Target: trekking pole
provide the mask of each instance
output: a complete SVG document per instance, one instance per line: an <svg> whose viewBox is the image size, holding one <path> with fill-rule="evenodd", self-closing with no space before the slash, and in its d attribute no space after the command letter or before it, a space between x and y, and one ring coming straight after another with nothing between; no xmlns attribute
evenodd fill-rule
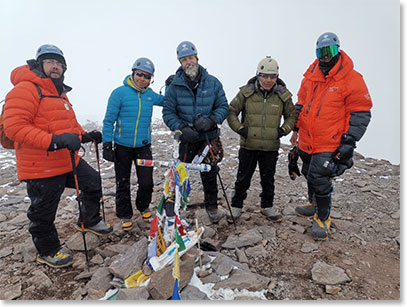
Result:
<svg viewBox="0 0 407 307"><path fill-rule="evenodd" d="M101 186L102 192L101 201L103 221L106 222L105 219L104 201L103 192L102 178L101 174L100 165L100 161L99 154L98 145L95 139L93 142L95 147L97 162L98 170L101 182Z"/></svg>
<svg viewBox="0 0 407 307"><path fill-rule="evenodd" d="M212 147L209 140L207 133L205 133L206 141L209 148L210 153L212 158L214 168L215 166L216 168L216 172L220 182L224 197L226 201L230 214L232 218L235 230L237 229L235 219L232 213L231 207L229 203L225 189L220 175L218 166L215 163L215 157L212 150Z"/></svg>
<svg viewBox="0 0 407 307"><path fill-rule="evenodd" d="M85 254L86 258L86 262L88 269L88 271L90 271L89 267L89 263L88 252L86 242L84 227L84 224L82 214L82 208L81 201L79 193L79 186L77 176L77 170L75 162L75 153L74 151L70 151L71 158L73 170L73 174L75 183L76 192L77 196L76 199L78 203L79 209L79 218L81 226L81 230L83 239Z"/></svg>

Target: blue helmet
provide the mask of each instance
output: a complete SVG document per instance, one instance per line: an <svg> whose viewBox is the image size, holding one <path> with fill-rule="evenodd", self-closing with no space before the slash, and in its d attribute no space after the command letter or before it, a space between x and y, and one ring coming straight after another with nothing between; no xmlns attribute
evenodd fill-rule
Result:
<svg viewBox="0 0 407 307"><path fill-rule="evenodd" d="M316 45L316 49L334 45L340 47L340 44L339 39L337 35L331 32L327 32L323 34L317 39Z"/></svg>
<svg viewBox="0 0 407 307"><path fill-rule="evenodd" d="M133 65L132 70L132 71L139 70L146 72L154 76L154 74L155 68L153 63L150 59L143 57L139 58L138 58Z"/></svg>
<svg viewBox="0 0 407 307"><path fill-rule="evenodd" d="M35 58L37 62L40 62L45 59L55 59L57 60L66 66L66 62L62 50L57 47L54 45L48 44L44 44L38 48L36 55L36 58Z"/></svg>
<svg viewBox="0 0 407 307"><path fill-rule="evenodd" d="M186 41L182 41L178 46L176 51L178 60L181 58L188 56L195 55L197 55L197 50L195 46L192 42Z"/></svg>

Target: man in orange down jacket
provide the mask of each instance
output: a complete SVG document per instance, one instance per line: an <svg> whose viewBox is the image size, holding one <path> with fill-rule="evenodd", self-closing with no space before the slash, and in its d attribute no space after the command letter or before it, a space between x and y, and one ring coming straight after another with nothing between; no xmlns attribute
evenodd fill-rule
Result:
<svg viewBox="0 0 407 307"><path fill-rule="evenodd" d="M354 70L352 60L340 47L339 38L333 33L328 32L321 35L317 40L316 49L317 58L305 72L298 95L298 102L295 106L299 115L296 128L290 140L293 145L298 145L300 156L303 162L302 172L307 180L308 188L309 204L295 208L297 214L304 216L313 216L312 235L317 241L327 239L330 226L331 195L333 191L331 178L342 174L353 165L353 154L356 143L363 137L371 118L371 112L372 102L366 85L361 74Z"/></svg>
<svg viewBox="0 0 407 307"><path fill-rule="evenodd" d="M29 230L38 253L36 261L57 268L72 265L72 256L63 252L54 223L58 204L65 187L75 188L71 156L70 151L75 152L75 159L79 189L81 190L82 208L79 219L83 219L85 230L100 235L107 235L112 231L112 227L104 223L100 215L100 200L102 195L100 175L82 159L77 156L82 143L93 141L101 142L102 137L99 131L86 132L77 121L74 111L65 93L72 89L63 83L66 66L64 55L58 47L49 44L40 46L37 52L36 59L28 60L26 65L18 67L12 71L11 78L14 88L7 94L3 116L5 133L13 141L16 152L18 179L26 182L27 193L31 201L27 214L30 221Z"/></svg>

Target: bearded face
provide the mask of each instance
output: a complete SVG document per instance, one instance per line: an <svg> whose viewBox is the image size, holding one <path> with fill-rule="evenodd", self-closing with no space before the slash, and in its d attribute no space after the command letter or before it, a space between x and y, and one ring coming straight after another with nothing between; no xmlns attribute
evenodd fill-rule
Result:
<svg viewBox="0 0 407 307"><path fill-rule="evenodd" d="M194 80L198 74L199 69L198 65L198 61L196 57L197 56L188 56L184 58L183 57L181 64L186 75L192 80Z"/></svg>

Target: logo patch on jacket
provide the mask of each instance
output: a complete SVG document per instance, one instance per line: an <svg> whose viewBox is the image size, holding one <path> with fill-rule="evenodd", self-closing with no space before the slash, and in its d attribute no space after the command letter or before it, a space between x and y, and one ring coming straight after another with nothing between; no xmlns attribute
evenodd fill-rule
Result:
<svg viewBox="0 0 407 307"><path fill-rule="evenodd" d="M338 89L338 87L330 87L329 90L329 92L336 92Z"/></svg>

